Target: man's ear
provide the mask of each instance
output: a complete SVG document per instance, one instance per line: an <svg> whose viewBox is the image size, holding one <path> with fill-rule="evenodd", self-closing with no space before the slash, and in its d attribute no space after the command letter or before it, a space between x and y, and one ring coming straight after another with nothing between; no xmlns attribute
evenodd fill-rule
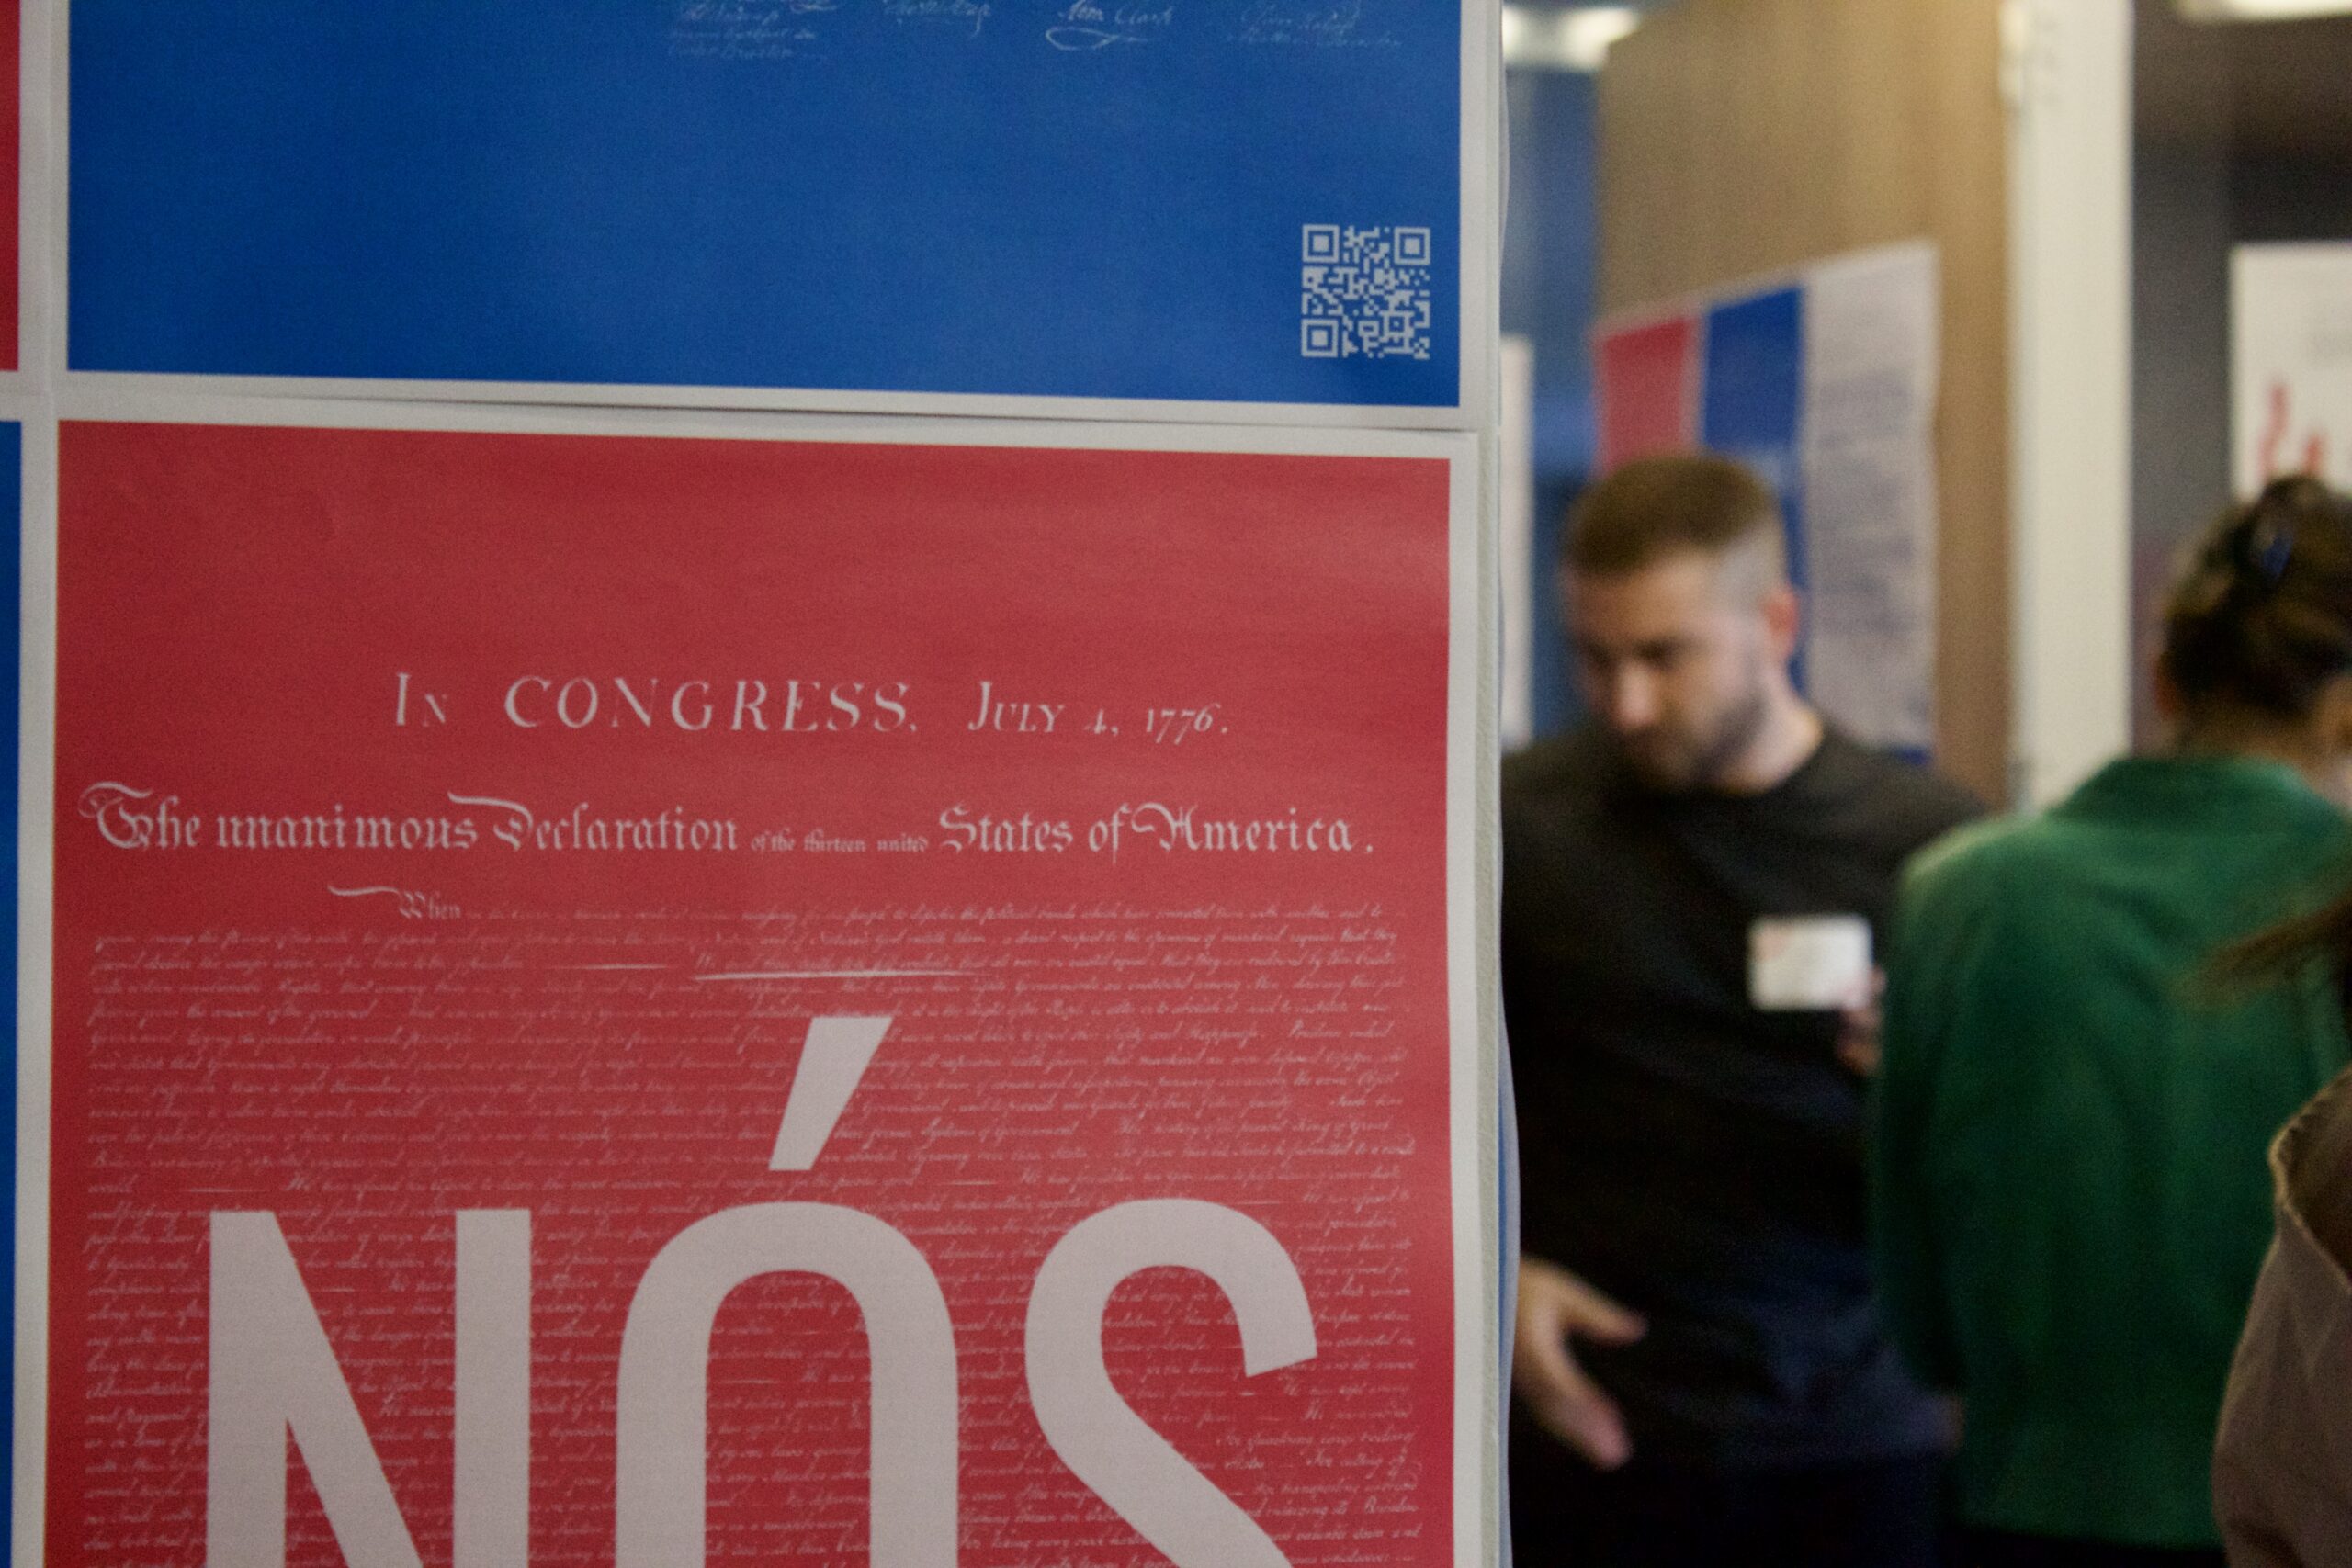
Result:
<svg viewBox="0 0 2352 1568"><path fill-rule="evenodd" d="M1794 657L1799 646L1803 626L1802 598L1792 586L1782 582L1766 591L1757 605L1768 636L1768 649L1775 662L1784 665Z"/></svg>

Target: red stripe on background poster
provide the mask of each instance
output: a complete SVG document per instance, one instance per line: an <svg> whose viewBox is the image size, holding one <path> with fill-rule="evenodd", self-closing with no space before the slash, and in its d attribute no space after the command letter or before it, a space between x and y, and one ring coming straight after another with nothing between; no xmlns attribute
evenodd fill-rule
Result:
<svg viewBox="0 0 2352 1568"><path fill-rule="evenodd" d="M1603 333L1595 342L1600 467L1604 472L1642 456L1688 449L1695 440L1697 323L1686 315Z"/></svg>

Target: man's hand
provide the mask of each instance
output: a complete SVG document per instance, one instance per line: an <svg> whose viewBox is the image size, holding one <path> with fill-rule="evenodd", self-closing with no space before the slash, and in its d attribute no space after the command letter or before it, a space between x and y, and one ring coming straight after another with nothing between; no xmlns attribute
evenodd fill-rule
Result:
<svg viewBox="0 0 2352 1568"><path fill-rule="evenodd" d="M1837 1049L1838 1059L1849 1071L1865 1079L1876 1077L1883 1059L1882 1041L1883 1019L1882 1006L1887 979L1883 969L1872 969L1867 993L1842 1010Z"/></svg>
<svg viewBox="0 0 2352 1568"><path fill-rule="evenodd" d="M1645 1333L1645 1322L1571 1273L1538 1258L1521 1257L1514 1339L1513 1383L1540 1423L1600 1470L1616 1470L1631 1456L1631 1444L1617 1404L1579 1368L1572 1350L1571 1340L1583 1339L1608 1346L1632 1344Z"/></svg>

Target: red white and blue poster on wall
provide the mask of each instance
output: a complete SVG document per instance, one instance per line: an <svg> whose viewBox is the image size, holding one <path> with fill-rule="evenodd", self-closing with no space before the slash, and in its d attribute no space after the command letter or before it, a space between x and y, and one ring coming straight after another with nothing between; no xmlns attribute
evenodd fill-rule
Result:
<svg viewBox="0 0 2352 1568"><path fill-rule="evenodd" d="M1791 276L1611 317L1594 334L1600 463L1604 470L1649 454L1703 447L1746 463L1776 491L1786 515L1791 575L1807 601L1806 628L1793 668L1809 696L1867 741L1921 755L1933 746L1935 491L1932 438L1938 370L1937 268L1934 248L1920 243L1859 253L1808 266Z"/></svg>

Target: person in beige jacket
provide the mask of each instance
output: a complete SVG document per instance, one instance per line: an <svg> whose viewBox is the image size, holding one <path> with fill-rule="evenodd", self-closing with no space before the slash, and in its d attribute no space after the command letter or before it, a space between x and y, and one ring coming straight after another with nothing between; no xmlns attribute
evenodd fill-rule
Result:
<svg viewBox="0 0 2352 1568"><path fill-rule="evenodd" d="M2215 1507L2232 1568L2342 1568L2352 1563L2352 1068L2324 1089L2280 1134L2271 1152L2278 1235L2257 1284L2232 1372L2217 1440L2213 1472ZM2331 919L2338 937L2352 937L2352 897Z"/></svg>

